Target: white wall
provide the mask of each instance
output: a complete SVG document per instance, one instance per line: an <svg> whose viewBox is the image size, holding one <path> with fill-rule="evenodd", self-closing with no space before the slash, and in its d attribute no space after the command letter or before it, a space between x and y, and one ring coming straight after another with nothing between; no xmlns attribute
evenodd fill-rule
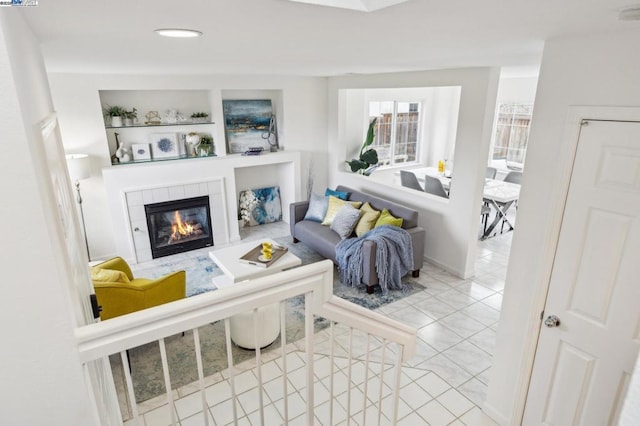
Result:
<svg viewBox="0 0 640 426"><path fill-rule="evenodd" d="M465 277L473 275L474 256L479 226L483 184L492 126L499 75L499 70L491 68L461 69L329 78L329 104L332 108L329 115L329 181L332 186L342 184L397 201L419 211L419 224L426 229L425 258L460 276ZM345 124L349 116L347 89L438 87L444 86L461 86L461 93L455 149L456 186L449 201L427 194L420 194L413 190L396 186L392 183L365 177L345 171L344 163L362 143L362 133L356 136L353 132L345 132Z"/></svg>
<svg viewBox="0 0 640 426"><path fill-rule="evenodd" d="M278 119L280 142L285 149L302 152L302 177L301 188L305 188L309 168L313 158L313 177L321 186L327 182L326 169L327 147L326 142L327 101L326 79L322 78L276 76L171 75L107 75L50 73L49 78L55 107L59 115L62 135L66 151L76 153L80 152L92 155L92 177L82 182L82 189L87 231L92 258L105 258L116 254L108 212L108 203L101 175L101 167L111 167L99 96L99 90L207 90L231 97L248 90L256 96L266 91L270 93L281 91L282 105L277 104L276 108L281 110ZM222 139L224 127L220 121L217 130L216 144ZM139 111L139 120L147 112ZM221 111L215 110L213 115L219 115Z"/></svg>
<svg viewBox="0 0 640 426"><path fill-rule="evenodd" d="M489 386L486 408L493 417L505 424L513 424L519 421L539 325L539 317L544 305L544 290L548 285L550 270L549 263L554 251L548 251L548 241L556 241L558 233L558 217L562 212L558 205L564 199L556 183L564 170L552 161L561 154L566 142L564 132L569 106L586 105L611 106L640 106L640 85L638 81L640 58L637 48L640 43L640 31L587 36L547 41L545 45L527 156L527 170L524 175L518 213L518 225L514 234L510 262L506 280L500 324L497 334L497 345L494 353L492 375Z"/></svg>
<svg viewBox="0 0 640 426"><path fill-rule="evenodd" d="M52 424L66 425L93 424L91 403L87 397L73 332L75 322L65 282L69 281L57 260L58 253L54 241L58 241L51 223L53 215L49 213L53 206L45 159L37 134L39 122L49 115L53 109L42 59L37 42L18 11L3 8L0 12L0 116L3 141L1 151L3 160L1 186L0 220L3 224L3 242L0 246L0 261L3 272L3 296L0 300L0 321L3 325L3 349L0 353L0 380L4 388L2 392L2 424L21 425ZM14 225L17 220L29 228Z"/></svg>

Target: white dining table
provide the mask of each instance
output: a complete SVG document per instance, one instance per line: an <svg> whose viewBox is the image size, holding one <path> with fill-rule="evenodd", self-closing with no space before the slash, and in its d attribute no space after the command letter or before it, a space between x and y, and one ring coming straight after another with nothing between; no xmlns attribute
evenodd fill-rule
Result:
<svg viewBox="0 0 640 426"><path fill-rule="evenodd" d="M497 225L502 221L508 224L512 231L515 225L507 218L506 212L518 201L521 185L500 180L486 179L483 191L483 200L497 212L493 221L486 229L481 238L485 239L489 237ZM449 190L451 182L451 177L445 170L445 173L438 172L437 168L433 167L425 167L407 170L417 175L416 177L420 183L424 184L424 176L427 175L438 178L442 182L445 189ZM400 175L399 170L395 174Z"/></svg>

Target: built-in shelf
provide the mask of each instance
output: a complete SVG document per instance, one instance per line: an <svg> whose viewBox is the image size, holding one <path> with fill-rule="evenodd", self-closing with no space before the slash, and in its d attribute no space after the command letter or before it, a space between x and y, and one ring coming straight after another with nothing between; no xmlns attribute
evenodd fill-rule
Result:
<svg viewBox="0 0 640 426"><path fill-rule="evenodd" d="M121 126L117 127L109 126L105 126L106 129L121 129L140 128L157 127L180 126L203 125L212 124L216 123L212 121L194 122L188 121L183 122L173 123L148 124L139 124L127 126Z"/></svg>
<svg viewBox="0 0 640 426"><path fill-rule="evenodd" d="M184 156L176 157L160 158L144 160L133 160L128 162L124 162L112 163L113 166L120 166L136 164L148 163L163 162L168 161L187 160L191 160L207 158L218 157L218 156L214 154L207 156L194 156L190 157Z"/></svg>

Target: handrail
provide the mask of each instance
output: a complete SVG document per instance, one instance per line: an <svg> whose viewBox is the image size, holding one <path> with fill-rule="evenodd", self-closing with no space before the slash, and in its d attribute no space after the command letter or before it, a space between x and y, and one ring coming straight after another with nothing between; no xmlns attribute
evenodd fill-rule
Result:
<svg viewBox="0 0 640 426"><path fill-rule="evenodd" d="M367 333L367 342L371 335L382 339L379 384L381 385L385 367L385 350L390 342L398 345L395 357L392 414L393 424L397 418L399 390L401 375L401 362L406 361L414 354L416 345L416 330L408 326L333 295L333 262L326 260L242 283L232 287L174 302L78 328L75 332L80 360L86 365L110 355L120 353L134 418L138 417L125 350L155 341L159 342L168 403L173 405L173 395L169 378L169 370L164 343L164 338L192 329L196 344L199 349L198 327L218 321L224 321L227 344L227 354L233 401L237 398L233 386L233 362L230 350L229 321L232 316L252 311L256 322L258 308L275 304L280 305L281 333L286 342L284 321L285 301L300 294L305 296L305 344L307 385L305 393L307 408L305 419L310 425L314 420L314 373L314 359L313 316L322 316L330 321L333 337L333 323L337 322L350 329L350 335L356 330ZM258 386L262 389L261 360L257 328L254 329ZM204 393L202 362L197 366L203 402L203 412L206 419L206 400ZM381 413L383 394L380 387L378 406L378 420ZM349 382L353 354L349 348ZM118 406L117 402L104 400L104 404ZM285 360L285 346L281 345L283 364ZM287 371L285 366L283 378L285 384ZM335 396L331 395L331 413ZM333 342L330 358L333 363ZM331 373L331 384L332 390L334 377ZM171 410L173 424L177 423ZM265 415L261 405L260 416ZM234 410L234 420L239 420ZM347 396L351 399L351 387ZM369 347L367 343L367 366Z"/></svg>
<svg viewBox="0 0 640 426"><path fill-rule="evenodd" d="M243 283L233 287L207 293L151 308L81 327L75 330L81 361L85 362L96 359L172 335L264 306L307 292L313 292L316 304L331 297L333 281L333 263L327 260Z"/></svg>

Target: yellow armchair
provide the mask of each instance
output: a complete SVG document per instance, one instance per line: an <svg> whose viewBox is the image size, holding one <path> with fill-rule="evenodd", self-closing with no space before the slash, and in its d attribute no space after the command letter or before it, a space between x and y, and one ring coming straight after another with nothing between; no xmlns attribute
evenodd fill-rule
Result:
<svg viewBox="0 0 640 426"><path fill-rule="evenodd" d="M99 317L104 320L184 298L186 289L186 271L178 271L154 280L142 278L134 278L130 268L124 259L117 257L92 267L92 274L93 283L98 302L103 307Z"/></svg>

